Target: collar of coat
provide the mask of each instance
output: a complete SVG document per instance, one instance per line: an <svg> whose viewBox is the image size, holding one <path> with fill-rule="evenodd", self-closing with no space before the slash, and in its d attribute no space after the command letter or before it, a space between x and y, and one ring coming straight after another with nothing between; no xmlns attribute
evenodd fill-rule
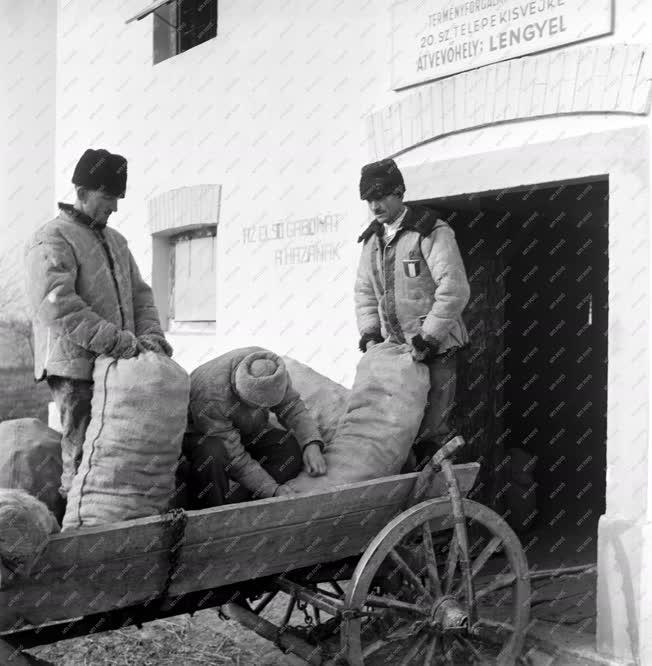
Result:
<svg viewBox="0 0 652 666"><path fill-rule="evenodd" d="M93 229L104 229L107 225L99 223L95 220L81 211L80 211L70 204L59 202L58 205L59 209L74 221L81 223Z"/></svg>
<svg viewBox="0 0 652 666"><path fill-rule="evenodd" d="M416 207L406 206L407 211L399 230L405 230L414 231L425 237L429 236L436 227L440 215L436 210L422 207ZM366 242L369 238L375 234L381 239L383 238L383 224L374 220L358 238L358 242Z"/></svg>

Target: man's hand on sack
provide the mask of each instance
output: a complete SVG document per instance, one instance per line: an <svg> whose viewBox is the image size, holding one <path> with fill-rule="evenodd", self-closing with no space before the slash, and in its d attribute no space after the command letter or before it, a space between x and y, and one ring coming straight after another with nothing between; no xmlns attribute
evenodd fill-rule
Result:
<svg viewBox="0 0 652 666"><path fill-rule="evenodd" d="M135 335L129 331L119 331L118 340L109 354L111 356L116 359L128 359L138 355L143 350Z"/></svg>
<svg viewBox="0 0 652 666"><path fill-rule="evenodd" d="M131 331L119 331L118 341L109 355L117 359L127 359L132 358L143 352L150 351L171 356L173 352L172 348L165 338L155 334L145 334L137 338Z"/></svg>
<svg viewBox="0 0 652 666"><path fill-rule="evenodd" d="M368 351L374 346L381 343L383 340L379 333L366 333L362 334L358 344L358 348L362 353L366 353Z"/></svg>
<svg viewBox="0 0 652 666"><path fill-rule="evenodd" d="M412 357L415 361L427 363L431 361L437 353L438 347L437 343L426 341L419 333L416 336L412 337L411 342L412 346L411 353Z"/></svg>
<svg viewBox="0 0 652 666"><path fill-rule="evenodd" d="M282 484L278 486L273 495L274 497L289 496L294 496L296 493L290 488L286 485Z"/></svg>
<svg viewBox="0 0 652 666"><path fill-rule="evenodd" d="M171 358L173 351L171 346L164 337L154 334L145 334L138 337L138 341L143 349L146 351L152 351L156 353L164 354Z"/></svg>
<svg viewBox="0 0 652 666"><path fill-rule="evenodd" d="M326 472L326 461L322 453L322 443L315 441L306 445L303 451L303 461L305 471L311 476L323 476Z"/></svg>

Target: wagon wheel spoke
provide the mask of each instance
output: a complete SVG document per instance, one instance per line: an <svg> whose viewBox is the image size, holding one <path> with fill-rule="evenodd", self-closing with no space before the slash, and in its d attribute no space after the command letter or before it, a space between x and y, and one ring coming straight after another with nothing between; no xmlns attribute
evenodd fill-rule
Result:
<svg viewBox="0 0 652 666"><path fill-rule="evenodd" d="M453 533L449 547L449 549L446 566L446 576L444 588L444 594L449 594L452 586L455 572L456 571L459 554L459 547L456 535Z"/></svg>
<svg viewBox="0 0 652 666"><path fill-rule="evenodd" d="M429 636L424 632L418 639L415 643L411 650L408 652L400 663L400 666L408 666L412 661L419 653L421 651L428 640Z"/></svg>
<svg viewBox="0 0 652 666"><path fill-rule="evenodd" d="M430 524L427 520L422 527L423 546L430 589L436 596L442 596L441 582L439 576L436 557L433 544Z"/></svg>
<svg viewBox="0 0 652 666"><path fill-rule="evenodd" d="M417 589L421 597L432 600L430 595L421 582L419 578L394 548L389 553L389 555L392 560L402 572L410 583Z"/></svg>
<svg viewBox="0 0 652 666"><path fill-rule="evenodd" d="M397 630L391 633L386 635L385 640L391 642L411 639L419 633L426 623L423 622L416 622L418 623L413 623L401 630Z"/></svg>
<svg viewBox="0 0 652 666"><path fill-rule="evenodd" d="M446 646L446 642L445 638L442 642L443 646L443 654L446 665L447 664L455 665L454 664L451 653L453 645L451 640L448 641L448 647Z"/></svg>
<svg viewBox="0 0 652 666"><path fill-rule="evenodd" d="M345 593L341 586L336 582L338 581L330 581L331 586L338 596L340 598L344 597Z"/></svg>
<svg viewBox="0 0 652 666"><path fill-rule="evenodd" d="M473 644L472 642L462 635L457 635L455 637L459 644L466 648L466 650L472 654L477 660L473 662L481 665L486 662L486 659L478 650Z"/></svg>
<svg viewBox="0 0 652 666"><path fill-rule="evenodd" d="M494 536L474 561L472 565L470 574L472 579L475 578L502 543L502 539L500 537ZM455 596L459 596L463 590L464 584L464 580L461 580L456 587L453 593Z"/></svg>
<svg viewBox="0 0 652 666"><path fill-rule="evenodd" d="M317 585L316 588L319 593L330 598L335 599L341 600L343 597L343 593L339 594L332 591L324 588Z"/></svg>
<svg viewBox="0 0 652 666"><path fill-rule="evenodd" d="M439 635L435 634L431 639L424 659L424 666L435 666L435 662L439 640Z"/></svg>
<svg viewBox="0 0 652 666"><path fill-rule="evenodd" d="M444 531L442 543L430 530L435 524L447 526L450 516L450 502L433 500L410 508L396 518L371 542L353 574L344 603L349 610L375 610L381 617L368 620L354 614L343 617L341 638L343 651L350 663L359 666L378 663L432 666L490 664L514 664L522 651L529 618L530 585L525 555L517 537L502 518L489 509L471 500L463 499L462 522L457 522L455 532ZM466 543L469 529L474 543ZM494 558L501 547L500 558Z"/></svg>
<svg viewBox="0 0 652 666"><path fill-rule="evenodd" d="M380 650L387 647L389 643L395 643L413 640L416 635L424 628L426 622L419 622L415 623L411 623L407 626L396 629L390 633L386 633L381 637L373 641L364 649L363 654L364 658L368 657Z"/></svg>
<svg viewBox="0 0 652 666"><path fill-rule="evenodd" d="M375 653L386 645L386 640L382 639L378 639L372 643L367 646L364 650L362 654L365 659Z"/></svg>
<svg viewBox="0 0 652 666"><path fill-rule="evenodd" d="M514 574L498 575L486 586L476 591L475 596L476 601L482 600L483 598L496 591L503 588L508 587L516 581L516 577Z"/></svg>
<svg viewBox="0 0 652 666"><path fill-rule="evenodd" d="M501 645L505 639L514 633L514 627L511 623L495 621L486 618L482 618L473 629L473 635L486 643L496 645Z"/></svg>
<svg viewBox="0 0 652 666"><path fill-rule="evenodd" d="M364 659L365 659L377 653L378 651L388 647L388 643L395 643L401 641L406 641L415 637L412 633L399 636L397 632L395 635L390 634L371 643L365 648L362 654ZM428 635L424 633L419 637L416 645L417 649L412 648L413 652L411 659L413 659L423 647L428 639ZM410 662L405 660L401 662L407 664Z"/></svg>

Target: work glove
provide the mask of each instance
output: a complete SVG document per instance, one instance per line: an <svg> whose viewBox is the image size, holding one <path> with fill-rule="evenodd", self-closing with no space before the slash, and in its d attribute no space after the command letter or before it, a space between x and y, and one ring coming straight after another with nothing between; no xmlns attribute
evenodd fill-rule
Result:
<svg viewBox="0 0 652 666"><path fill-rule="evenodd" d="M311 476L323 476L326 472L326 461L323 455L323 443L320 441L311 441L303 448L303 461L305 471Z"/></svg>
<svg viewBox="0 0 652 666"><path fill-rule="evenodd" d="M109 354L111 356L116 359L127 359L138 355L143 349L140 345L135 335L129 331L121 330L118 335L118 340Z"/></svg>
<svg viewBox="0 0 652 666"><path fill-rule="evenodd" d="M359 343L359 350L364 353L376 344L383 342L383 338L377 333L366 333L361 336Z"/></svg>
<svg viewBox="0 0 652 666"><path fill-rule="evenodd" d="M138 341L145 350L167 355L169 357L173 355L173 350L171 346L164 337L156 334L145 334L138 337Z"/></svg>
<svg viewBox="0 0 652 666"><path fill-rule="evenodd" d="M433 359L438 350L438 345L434 342L427 341L419 334L415 335L411 340L412 347L411 352L412 357L415 361L427 363Z"/></svg>

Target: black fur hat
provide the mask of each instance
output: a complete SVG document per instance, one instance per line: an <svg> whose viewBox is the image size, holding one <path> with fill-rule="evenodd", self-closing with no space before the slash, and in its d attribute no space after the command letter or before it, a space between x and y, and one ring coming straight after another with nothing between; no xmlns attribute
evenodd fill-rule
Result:
<svg viewBox="0 0 652 666"><path fill-rule="evenodd" d="M362 167L359 187L360 191L360 199L365 200L386 196L392 193L398 188L405 192L405 185L401 172L392 158L368 164Z"/></svg>
<svg viewBox="0 0 652 666"><path fill-rule="evenodd" d="M73 184L86 187L92 190L103 190L115 197L124 198L126 190L127 178L127 161L123 156L111 153L103 149L87 149L76 165L72 179Z"/></svg>

